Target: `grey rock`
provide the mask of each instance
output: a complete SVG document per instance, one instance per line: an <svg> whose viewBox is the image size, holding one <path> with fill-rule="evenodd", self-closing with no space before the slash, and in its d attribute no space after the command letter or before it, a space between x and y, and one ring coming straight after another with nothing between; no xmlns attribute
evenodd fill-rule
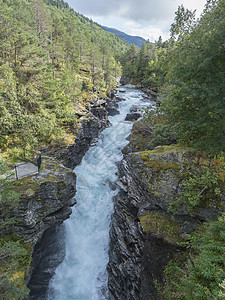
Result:
<svg viewBox="0 0 225 300"><path fill-rule="evenodd" d="M29 281L28 286L31 291L29 297L30 300L47 300L47 294L49 282L54 274L56 268L63 260L65 256L64 228L64 223L60 226L54 226L45 231L43 235L41 240L35 246L31 267L33 271L32 275Z"/></svg>
<svg viewBox="0 0 225 300"><path fill-rule="evenodd" d="M116 184L121 188L119 193L114 199L114 206L115 210L111 222L108 271L109 277L108 283L109 291L109 299L127 299L144 300L148 299L159 300L164 298L158 292L155 286L154 282L163 283L164 279L163 269L172 257L178 252L182 251L182 248L176 245L176 241L185 238L204 221L210 219L216 219L224 210L213 205L207 208L197 208L194 213L190 214L185 212L185 207L180 208L173 221L167 221L172 219L172 214L168 212L168 208L172 200L180 195L182 183L183 173L192 160L191 153L187 150L175 145L176 146L158 147L154 150L143 153L127 153L119 165L118 175L121 182ZM170 237L168 232L158 230L157 225L153 227L154 223L146 232L142 227L141 218L150 214L151 216L157 215L157 223L161 220L166 221L169 226L174 226L175 237Z"/></svg>
<svg viewBox="0 0 225 300"><path fill-rule="evenodd" d="M76 190L76 177L75 173L68 169L58 162L51 158L43 157L42 160L42 169L38 174L32 175L22 179L19 179L16 183L16 190L20 195L20 199L19 206L12 211L12 213L18 221L13 229L15 233L29 241L34 245L39 241L45 231L52 226L61 223L71 215L71 208L75 203L74 197Z"/></svg>
<svg viewBox="0 0 225 300"><path fill-rule="evenodd" d="M109 108L108 110L108 114L109 116L113 116L119 114L119 110L115 108Z"/></svg>
<svg viewBox="0 0 225 300"><path fill-rule="evenodd" d="M125 119L127 121L136 121L137 120L142 116L140 112L131 112L133 113L128 113Z"/></svg>
<svg viewBox="0 0 225 300"><path fill-rule="evenodd" d="M139 107L135 105L133 105L130 109L130 113L133 113L138 111L139 109Z"/></svg>
<svg viewBox="0 0 225 300"><path fill-rule="evenodd" d="M63 260L65 253L65 246L62 237L63 232L60 226L64 220L68 219L72 211L71 207L76 203L75 197L76 189L76 176L73 171L65 167L60 163L54 159L49 157L43 157L41 170L37 174L22 178L15 182L15 189L20 195L20 201L17 207L12 210L11 215L16 218L17 222L9 231L19 236L31 244L32 261L30 266L29 275L26 281L28 286L31 290L30 299L45 299L44 293L46 293L49 281L54 274L55 269Z"/></svg>

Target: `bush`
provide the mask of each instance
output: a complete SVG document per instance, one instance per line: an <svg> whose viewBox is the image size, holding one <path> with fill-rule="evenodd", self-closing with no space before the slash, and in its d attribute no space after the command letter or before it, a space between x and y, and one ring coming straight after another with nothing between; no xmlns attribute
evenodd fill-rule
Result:
<svg viewBox="0 0 225 300"><path fill-rule="evenodd" d="M155 126L153 131L151 140L149 144L149 148L152 149L153 149L157 146L162 145L170 145L174 143L176 143L176 131L175 126L172 126L163 124L159 124Z"/></svg>
<svg viewBox="0 0 225 300"><path fill-rule="evenodd" d="M212 205L216 205L216 207L222 209L221 204L223 200L225 192L224 186L225 178L225 157L223 155L214 157L212 160L206 160L202 158L195 160L193 165L187 173L187 178L184 179L182 183L182 193L180 197L172 201L170 206L170 210L175 214L180 207L185 206L188 213L192 213L196 207L209 207Z"/></svg>
<svg viewBox="0 0 225 300"><path fill-rule="evenodd" d="M191 248L185 257L171 261L167 266L165 270L166 284L163 293L166 299L170 300L174 299L197 300L201 300L224 299L224 289L225 267L225 253L224 249L225 239L225 222L224 218L217 221L209 222L202 226L192 235L189 246Z"/></svg>
<svg viewBox="0 0 225 300"><path fill-rule="evenodd" d="M0 295L0 299L12 299L16 300L19 299L23 299L29 294L29 290L26 286L25 281L26 272L30 262L29 255L29 251L22 245L21 241L9 238L0 238Z"/></svg>

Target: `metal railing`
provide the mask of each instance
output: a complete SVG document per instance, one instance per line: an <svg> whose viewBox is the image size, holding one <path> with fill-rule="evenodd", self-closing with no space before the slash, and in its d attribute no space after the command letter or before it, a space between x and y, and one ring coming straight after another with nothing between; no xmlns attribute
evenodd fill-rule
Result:
<svg viewBox="0 0 225 300"><path fill-rule="evenodd" d="M30 161L18 163L13 166L15 171L15 177L18 181L19 178L22 178L30 175L35 174L40 172L40 169L42 160L41 153L36 160L36 163L33 162L35 161Z"/></svg>
<svg viewBox="0 0 225 300"><path fill-rule="evenodd" d="M31 153L33 157L33 158L29 159L30 158L26 158L26 149L24 148L22 148L23 152L23 162L20 162L12 166L12 169L15 170L15 176L16 177L12 176L18 180L20 178L21 178L40 172L40 170L42 162L42 157L41 153L39 154L37 158L34 158L37 154L37 152L30 150L29 149L29 153ZM0 138L1 138L6 141L8 140L3 136L1 134ZM18 146L16 147L21 147L21 146L14 142L13 145Z"/></svg>

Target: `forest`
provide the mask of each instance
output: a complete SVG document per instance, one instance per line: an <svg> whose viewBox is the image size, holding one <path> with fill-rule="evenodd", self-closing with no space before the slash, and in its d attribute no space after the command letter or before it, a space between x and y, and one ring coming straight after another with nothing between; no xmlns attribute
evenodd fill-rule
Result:
<svg viewBox="0 0 225 300"><path fill-rule="evenodd" d="M171 37L168 41L162 42L161 36L156 44L148 42L142 45L141 51L133 45L125 54L121 54L120 60L123 67L122 76L128 81L149 91L153 95L157 94L160 99L159 108L154 112L146 110L145 116L147 125L154 128L148 148L152 149L159 145L169 145L175 143L189 147L200 157L200 161L191 171L183 183L183 193L180 199L176 200L174 213L180 205L185 203L190 214L201 201L206 190L211 192L211 198L215 196L224 202L225 164L225 61L225 0L212 1L208 0L203 13L199 19L195 19L195 12L184 8L183 5L179 6L170 31ZM224 215L218 220L207 222L192 234L188 241L180 244L187 250L181 255L177 255L168 265L165 270L165 287L158 286L159 291L164 295L165 299L225 299L225 265L224 246L225 238L224 234L225 224Z"/></svg>
<svg viewBox="0 0 225 300"><path fill-rule="evenodd" d="M5 157L20 156L22 147L28 152L50 143L67 143L73 138L77 120L79 115L85 114L87 104L97 97L106 97L109 91L116 87L117 83L116 78L120 77L121 68L120 64L114 57L117 52L127 49L128 45L116 36L106 32L91 21L77 13L62 1L21 1L5 1L1 2L1 44L0 48L1 66L1 97L0 118L1 137L0 145Z"/></svg>
<svg viewBox="0 0 225 300"><path fill-rule="evenodd" d="M171 36L169 40L163 42L161 37L154 43L148 41L139 48L102 29L99 25L72 10L63 0L0 0L0 89L0 166L0 212L1 216L0 229L14 222L3 208L10 208L19 200L17 194L10 190L11 183L2 175L7 174L9 165L21 159L25 152L28 158L35 152L48 145L69 145L73 143L80 117L86 114L90 103L97 98L105 98L117 87L119 78L149 92L160 99L156 112L146 109L144 118L147 126L154 128L148 149L152 149L159 145L169 145L174 142L192 148L201 158L202 164L187 178L184 196L192 210L201 196L201 191L206 187L213 190L222 199L224 195L225 169L225 20L225 0L207 0L204 11L199 19L195 19L195 12L179 6L170 30ZM166 267L166 287L159 287L166 299L225 299L224 236L225 223L223 215L219 220L207 223L199 231L194 233L189 242L185 245L187 249L186 256L177 258ZM0 278L0 299L23 299L29 292L18 271L21 267L26 269L27 247L23 241L0 234L0 262L2 260Z"/></svg>

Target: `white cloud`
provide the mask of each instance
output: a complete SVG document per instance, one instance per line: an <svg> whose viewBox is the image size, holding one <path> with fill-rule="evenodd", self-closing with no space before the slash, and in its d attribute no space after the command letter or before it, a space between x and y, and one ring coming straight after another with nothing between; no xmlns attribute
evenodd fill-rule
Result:
<svg viewBox="0 0 225 300"><path fill-rule="evenodd" d="M152 41L158 40L158 37L161 35L165 41L169 36L169 30L170 26L173 22L175 14L179 5L183 4L185 8L192 9L197 9L197 16L202 11L206 0L109 0L67 0L71 7L72 7L77 11L91 18L95 21L102 25L115 28L128 34L141 36Z"/></svg>

